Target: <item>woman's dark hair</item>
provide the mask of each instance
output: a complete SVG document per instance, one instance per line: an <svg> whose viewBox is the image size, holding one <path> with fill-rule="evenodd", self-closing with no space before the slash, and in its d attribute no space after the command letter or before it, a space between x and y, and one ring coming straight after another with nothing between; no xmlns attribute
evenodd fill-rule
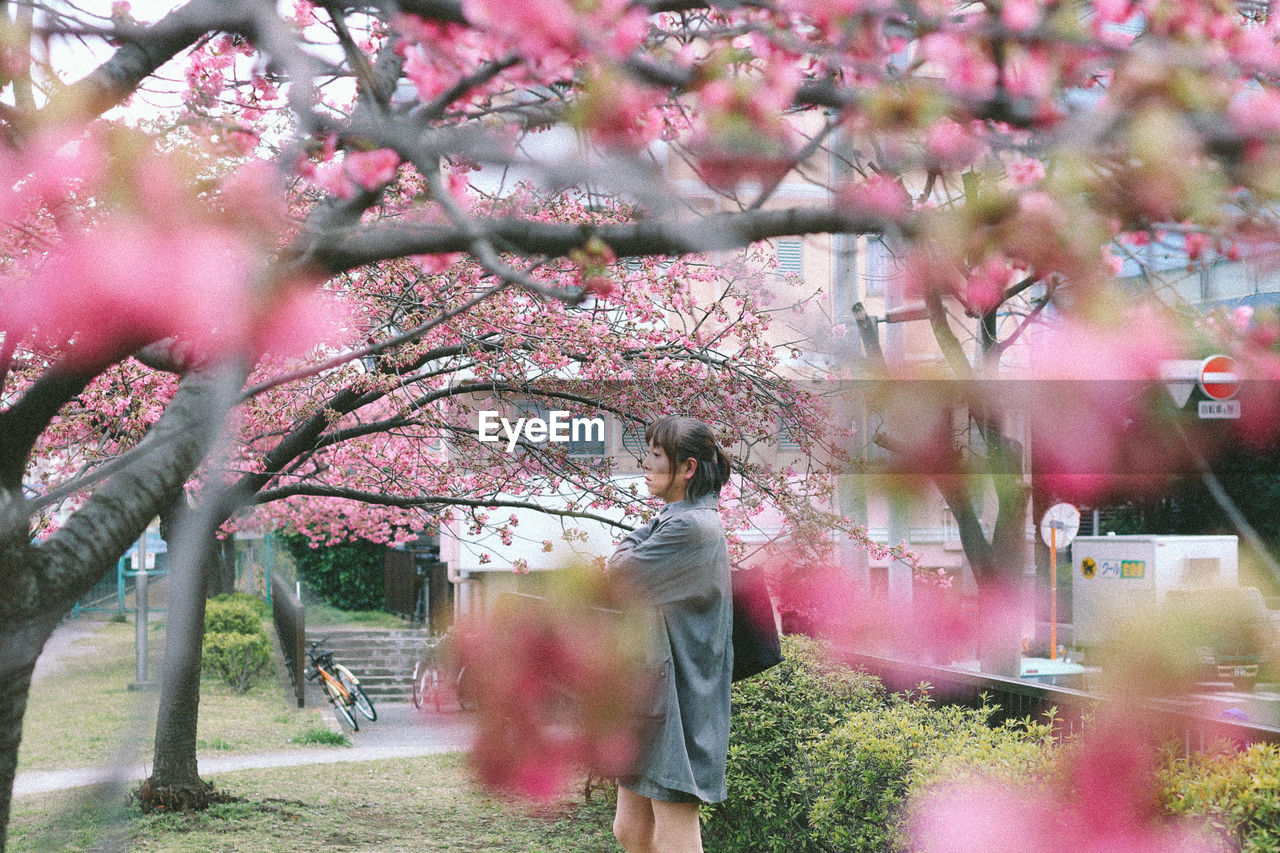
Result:
<svg viewBox="0 0 1280 853"><path fill-rule="evenodd" d="M671 416L649 425L645 433L646 444L663 448L673 475L677 466L688 459L694 459L697 463L694 475L687 485L685 498L695 500L707 494L718 494L729 477L731 470L729 457L716 441L711 429L703 422L695 418L682 416Z"/></svg>

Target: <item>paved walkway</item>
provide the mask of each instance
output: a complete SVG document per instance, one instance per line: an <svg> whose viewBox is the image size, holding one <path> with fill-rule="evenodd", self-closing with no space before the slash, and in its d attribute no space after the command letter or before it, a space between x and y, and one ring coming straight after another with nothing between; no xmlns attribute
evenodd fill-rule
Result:
<svg viewBox="0 0 1280 853"><path fill-rule="evenodd" d="M464 751L470 744L473 727L471 715L460 712L420 712L409 703L376 702L378 721L370 722L360 717L360 732L346 732L352 747L319 747L244 754L220 754L199 758L199 769L202 777L246 769L381 760ZM114 766L21 772L16 776L13 793L15 797L84 786L108 784L135 784L149 775L149 766L123 764ZM59 661L81 653L84 647L75 645L75 640L92 634L100 625L71 621L59 626L46 646L36 668L46 673L56 671ZM333 710L326 707L323 712L332 722Z"/></svg>
<svg viewBox="0 0 1280 853"><path fill-rule="evenodd" d="M470 718L461 714L423 715L407 703L380 703L377 707L379 719L375 722L361 721L361 731L347 734L353 745L349 747L322 747L203 757L198 761L201 777L247 769L368 761L412 757L461 751L469 746L472 729ZM84 786L120 783L133 784L146 777L149 771L147 767L113 766L25 772L17 774L13 792L15 797Z"/></svg>

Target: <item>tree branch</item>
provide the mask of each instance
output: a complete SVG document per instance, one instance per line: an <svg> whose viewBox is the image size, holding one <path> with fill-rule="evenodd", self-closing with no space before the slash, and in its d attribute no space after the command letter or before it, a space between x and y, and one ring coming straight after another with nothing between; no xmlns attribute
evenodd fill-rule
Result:
<svg viewBox="0 0 1280 853"><path fill-rule="evenodd" d="M193 0L173 11L151 26L125 29L117 27L117 36L127 40L111 57L83 78L58 92L35 116L39 122L84 121L98 116L125 101L143 81L205 34L213 30L247 33L252 29L251 17L243 2L227 0Z"/></svg>
<svg viewBox="0 0 1280 853"><path fill-rule="evenodd" d="M5 436L0 451L0 487L7 489L20 489L28 458L39 436L61 408L83 390L101 371L96 369L78 371L56 366L35 383L20 400L7 410L0 413L0 435Z"/></svg>
<svg viewBox="0 0 1280 853"><path fill-rule="evenodd" d="M427 224L377 224L312 234L309 259L335 274L375 262L413 254L439 254L469 251L477 236L507 251L528 255L565 255L596 237L605 242L618 257L686 254L739 248L773 237L822 233L881 233L884 223L880 217L827 209L791 208L711 215L695 221L645 220L624 224L566 224L518 219L473 220L477 234L469 234L455 227Z"/></svg>
<svg viewBox="0 0 1280 853"><path fill-rule="evenodd" d="M332 487L304 485L300 484L259 492L254 501L260 504L291 497L306 496L349 500L378 505L403 508L421 508L458 506L479 508L496 507L527 509L554 516L596 521L623 530L631 530L629 526L610 518L592 513L570 510L558 510L531 502L502 499L464 498L438 495L424 496L407 496Z"/></svg>
<svg viewBox="0 0 1280 853"><path fill-rule="evenodd" d="M242 381L242 372L228 367L190 372L180 383L177 393L143 443L154 443L153 451L139 455L133 464L114 474L39 548L49 558L44 577L40 579L42 600L59 609L81 596L145 528L152 518L172 502L203 457L230 404L235 387Z"/></svg>

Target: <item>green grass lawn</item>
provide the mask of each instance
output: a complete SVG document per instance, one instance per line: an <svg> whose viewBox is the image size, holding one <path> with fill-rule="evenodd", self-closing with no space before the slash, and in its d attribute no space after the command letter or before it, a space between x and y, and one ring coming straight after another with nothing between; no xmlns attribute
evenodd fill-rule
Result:
<svg viewBox="0 0 1280 853"><path fill-rule="evenodd" d="M113 849L175 853L273 853L277 851L354 850L384 853L419 851L617 851L610 829L614 799L611 792L596 793L591 804L584 804L581 788L567 790L560 800L536 807L489 796L474 787L461 754L396 760L249 770L206 777L234 801L194 815L142 815L123 788L89 788L15 798L9 828L8 853ZM19 771L117 764L138 771L124 778L134 786L151 759L157 693L128 691L135 676L134 625L108 623L83 642L88 653L71 658L32 688L19 757ZM319 711L293 709L273 676L266 678L246 695L237 696L216 680L206 677L202 689L198 738L202 755L312 748L329 740ZM151 678L159 678L164 631L152 628Z"/></svg>
<svg viewBox="0 0 1280 853"><path fill-rule="evenodd" d="M58 671L40 680L32 688L24 721L18 765L19 772L150 761L158 693L129 691L136 674L134 625L105 622L97 633L80 641L93 651L67 659ZM267 674L244 696L236 696L216 678L206 677L202 685L197 748L207 754L291 749L306 746L307 733L325 724L318 710L294 708L287 702L274 674ZM160 679L164 632L153 624L150 635L149 678Z"/></svg>
<svg viewBox="0 0 1280 853"><path fill-rule="evenodd" d="M567 790L561 799L536 807L489 797L472 786L462 755L445 755L397 760L241 771L211 776L210 781L239 800L193 815L168 814L145 816L114 793L83 791L16 799L10 829L10 853L96 850L105 838L117 838L122 849L176 853L283 853L287 851L351 850L405 853L424 851L500 851L504 853L535 851L617 851L611 830L613 794L596 792L590 804L584 804L581 789Z"/></svg>

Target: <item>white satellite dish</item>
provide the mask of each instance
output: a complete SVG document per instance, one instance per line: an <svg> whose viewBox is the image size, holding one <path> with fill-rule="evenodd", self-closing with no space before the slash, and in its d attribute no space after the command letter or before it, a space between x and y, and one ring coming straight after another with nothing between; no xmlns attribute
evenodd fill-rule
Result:
<svg viewBox="0 0 1280 853"><path fill-rule="evenodd" d="M1065 502L1056 504L1049 508L1043 516L1040 526L1040 530L1043 541L1051 548L1058 549L1066 548L1076 536L1079 530L1081 517L1079 511L1074 505Z"/></svg>

